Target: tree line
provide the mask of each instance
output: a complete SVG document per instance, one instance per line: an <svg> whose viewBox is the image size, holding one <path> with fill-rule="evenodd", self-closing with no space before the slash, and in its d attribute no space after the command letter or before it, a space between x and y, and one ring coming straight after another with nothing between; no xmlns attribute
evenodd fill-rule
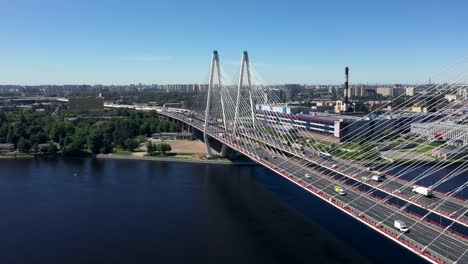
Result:
<svg viewBox="0 0 468 264"><path fill-rule="evenodd" d="M169 144L165 143L157 143L148 142L146 145L148 154L153 155L157 153L160 153L164 155L168 152L172 150L171 146Z"/></svg>
<svg viewBox="0 0 468 264"><path fill-rule="evenodd" d="M70 114L65 111L58 113L50 111L36 112L30 109L0 112L0 143L12 143L20 152L37 152L41 151L38 146L45 143L51 148L42 151L53 153L58 151L65 155L76 155L106 153L111 153L117 148L128 150L134 150L146 137L150 137L153 133L166 132L178 132L178 126L174 123L166 120L160 119L156 112L146 112L124 109L116 109L104 117L98 118L81 118L75 119L66 117Z"/></svg>

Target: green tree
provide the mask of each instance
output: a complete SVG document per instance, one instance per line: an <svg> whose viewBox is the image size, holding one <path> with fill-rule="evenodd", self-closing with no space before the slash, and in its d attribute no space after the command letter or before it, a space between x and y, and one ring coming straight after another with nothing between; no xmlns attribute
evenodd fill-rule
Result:
<svg viewBox="0 0 468 264"><path fill-rule="evenodd" d="M90 149L93 154L97 154L101 152L101 149L104 145L104 138L102 134L95 132L93 132L88 138L88 145Z"/></svg>
<svg viewBox="0 0 468 264"><path fill-rule="evenodd" d="M33 134L31 134L30 139L31 144L39 144L46 143L48 141L48 137L47 136L44 132L40 131L37 132Z"/></svg>
<svg viewBox="0 0 468 264"><path fill-rule="evenodd" d="M9 125L7 124L2 124L0 127L0 142L3 142L7 140L8 131L9 129Z"/></svg>
<svg viewBox="0 0 468 264"><path fill-rule="evenodd" d="M156 150L156 145L154 143L150 142L149 141L146 145L148 155L149 154L154 154Z"/></svg>
<svg viewBox="0 0 468 264"><path fill-rule="evenodd" d="M100 152L104 154L111 153L113 152L113 148L112 144L109 140L105 139L104 140L103 145L100 150Z"/></svg>
<svg viewBox="0 0 468 264"><path fill-rule="evenodd" d="M66 136L63 141L63 144L62 148L66 146L67 145L71 144L73 141L72 136Z"/></svg>
<svg viewBox="0 0 468 264"><path fill-rule="evenodd" d="M18 142L18 138L20 138L15 134L15 130L14 128L10 126L8 130L7 136L6 139L7 142L15 144Z"/></svg>
<svg viewBox="0 0 468 264"><path fill-rule="evenodd" d="M143 123L140 127L139 131L141 135L151 136L151 123L148 121L147 121Z"/></svg>
<svg viewBox="0 0 468 264"><path fill-rule="evenodd" d="M138 147L138 143L137 140L133 139L129 139L131 138L124 140L124 147L129 150L132 151L136 148Z"/></svg>
<svg viewBox="0 0 468 264"><path fill-rule="evenodd" d="M65 130L63 124L59 123L52 125L52 127L50 129L49 137L55 142L59 142L62 137L63 139L66 135Z"/></svg>
<svg viewBox="0 0 468 264"><path fill-rule="evenodd" d="M83 153L82 148L83 150L83 140L78 137L74 137L70 139L68 136L65 140L65 142L71 141L69 142L71 143L66 144L62 151L63 154L67 156L69 156L82 155Z"/></svg>
<svg viewBox="0 0 468 264"><path fill-rule="evenodd" d="M31 147L30 141L24 138L25 137L20 137L17 144L18 149L20 152L27 153L30 151Z"/></svg>
<svg viewBox="0 0 468 264"><path fill-rule="evenodd" d="M164 154L166 154L166 152L168 152L172 150L171 146L169 144L165 143L160 143L158 144L157 145L157 150Z"/></svg>

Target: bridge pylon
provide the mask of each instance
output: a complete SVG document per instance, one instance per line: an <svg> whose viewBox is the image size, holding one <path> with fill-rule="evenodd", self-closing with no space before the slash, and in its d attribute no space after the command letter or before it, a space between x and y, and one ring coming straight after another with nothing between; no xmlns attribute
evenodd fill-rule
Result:
<svg viewBox="0 0 468 264"><path fill-rule="evenodd" d="M255 129L255 113L256 109L255 108L252 90L251 74L250 69L249 59L247 51L243 51L242 58L241 56L241 61L239 79L237 90L235 110L234 119L234 123L233 132L237 134L237 129L241 113L239 113L241 94L244 90L244 87L247 88L248 92L250 107L249 115L251 115L252 125ZM244 85L244 79L245 75L247 78L247 83L248 84Z"/></svg>
<svg viewBox="0 0 468 264"><path fill-rule="evenodd" d="M203 134L204 139L206 148L206 158L213 158L212 149L209 142L208 134L210 127L210 123L211 117L210 113L212 110L212 103L213 92L217 86L220 96L222 114L222 117L224 125L224 129L226 132L227 125L223 94L221 90L222 88L222 82L218 51L214 50L212 56L207 95L207 100L206 104L204 125ZM221 151L221 156L225 156L227 148L223 143ZM215 77L217 77L217 82L215 82Z"/></svg>

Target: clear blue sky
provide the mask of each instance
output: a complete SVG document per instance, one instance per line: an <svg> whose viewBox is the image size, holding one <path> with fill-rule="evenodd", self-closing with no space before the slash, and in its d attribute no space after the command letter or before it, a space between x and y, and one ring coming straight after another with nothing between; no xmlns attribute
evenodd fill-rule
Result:
<svg viewBox="0 0 468 264"><path fill-rule="evenodd" d="M314 0L294 1L259 1L249 0L216 1L192 0L183 1L133 0L122 1L100 0L0 0L0 84L103 84L207 82L212 49L219 49L221 62L227 73L234 76L242 50L248 50L252 63L261 76L270 83L342 83L345 65L351 68L351 82L375 83L416 82L427 80L429 75L458 60L468 54L468 1L460 0L433 1L429 0L356 1Z"/></svg>

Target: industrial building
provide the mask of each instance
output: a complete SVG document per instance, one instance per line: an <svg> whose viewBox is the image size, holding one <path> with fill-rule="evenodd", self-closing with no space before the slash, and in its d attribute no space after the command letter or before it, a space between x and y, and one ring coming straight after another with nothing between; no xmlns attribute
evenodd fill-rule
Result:
<svg viewBox="0 0 468 264"><path fill-rule="evenodd" d="M327 137L341 142L346 141L350 141L364 139L383 139L387 136L397 135L400 133L409 132L410 129L408 124L415 118L411 115L382 119L378 118L366 118L342 114L322 113L304 114L295 109L297 108L285 106L279 106L257 105L256 118L262 122L271 123L270 127L280 126L297 128L300 133L312 133Z"/></svg>

